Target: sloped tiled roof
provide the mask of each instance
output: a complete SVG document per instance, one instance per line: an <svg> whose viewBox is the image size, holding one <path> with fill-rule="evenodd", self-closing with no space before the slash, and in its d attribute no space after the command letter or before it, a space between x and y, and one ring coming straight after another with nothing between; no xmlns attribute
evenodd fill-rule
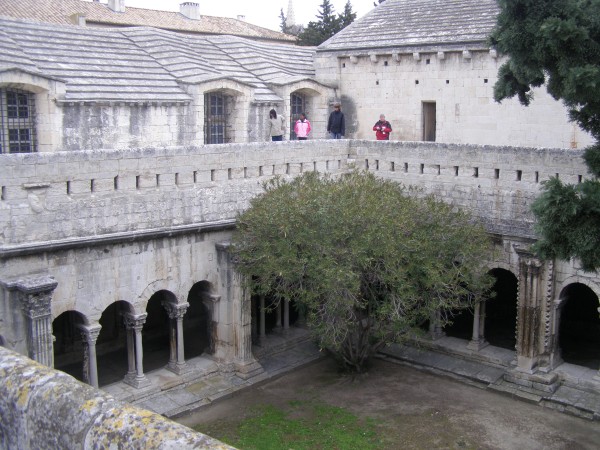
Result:
<svg viewBox="0 0 600 450"><path fill-rule="evenodd" d="M318 47L317 52L362 50L381 48L394 48L410 51L465 49L484 47L487 39L496 22L499 9L496 0L387 0Z"/></svg>
<svg viewBox="0 0 600 450"><path fill-rule="evenodd" d="M126 7L124 12L114 12L104 3L80 0L0 0L0 16L27 19L43 22L61 24L72 24L71 16L75 14L83 14L88 24L95 24L107 26L145 26L189 33L208 34L223 34L240 36L263 40L271 40L294 43L295 37L254 25L237 19L202 15L199 20L190 20L178 12L174 12L137 8Z"/></svg>
<svg viewBox="0 0 600 450"><path fill-rule="evenodd" d="M0 71L16 68L51 78L63 79L66 84L66 96L63 100L69 102L99 101L104 102L186 102L191 99L181 84L226 78L254 87L255 101L264 102L282 100L267 86L271 79L289 79L314 78L313 59L315 49L253 40L231 36L210 36L190 35L144 27L112 28L87 28L71 25L56 25L0 17ZM276 63L275 58L285 60Z"/></svg>

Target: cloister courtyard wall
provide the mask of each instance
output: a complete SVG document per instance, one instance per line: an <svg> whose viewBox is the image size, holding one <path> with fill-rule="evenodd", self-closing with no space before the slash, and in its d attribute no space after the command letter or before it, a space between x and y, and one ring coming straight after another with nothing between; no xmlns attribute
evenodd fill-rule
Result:
<svg viewBox="0 0 600 450"><path fill-rule="evenodd" d="M584 273L575 261L540 261L528 250L535 237L530 206L545 179L556 176L567 182L578 183L588 175L579 150L502 147L417 142L344 140L298 141L186 147L0 155L0 225L3 232L0 238L0 344L52 367L56 348L79 332L83 337L84 381L99 386L96 357L117 346L127 353L128 371L120 375L132 386L146 387L142 347L162 319L154 313L159 310L169 322L171 349L168 365L175 373L185 373L184 338L186 326L196 326L204 340L197 353L220 362L221 367L248 378L262 369L251 353L253 317L246 293L227 249L237 214L262 190L262 183L274 176L291 177L308 170L340 175L354 168L371 170L379 176L422 188L461 208L471 209L492 235L496 251L487 263L490 269L508 271L518 282L516 321L514 328L517 369L526 374L549 374L541 383L554 390L558 380L550 372L562 362L558 338L563 293L573 284L586 286L596 297L600 296L600 280L596 273ZM476 351L485 345L484 304L475 308L470 346ZM189 325L191 311L195 310L194 325Z"/></svg>

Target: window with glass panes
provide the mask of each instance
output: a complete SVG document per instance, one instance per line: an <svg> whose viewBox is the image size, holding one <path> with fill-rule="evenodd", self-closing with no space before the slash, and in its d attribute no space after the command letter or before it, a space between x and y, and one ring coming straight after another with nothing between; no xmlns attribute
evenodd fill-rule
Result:
<svg viewBox="0 0 600 450"><path fill-rule="evenodd" d="M34 121L34 95L26 91L15 89L0 89L0 153L26 153L36 151L36 145Z"/></svg>
<svg viewBox="0 0 600 450"><path fill-rule="evenodd" d="M294 126L296 122L300 117L300 113L305 113L306 103L306 96L299 94L291 94L290 103L291 107L290 122L290 140L296 140L297 138L296 134L294 131Z"/></svg>
<svg viewBox="0 0 600 450"><path fill-rule="evenodd" d="M221 93L210 93L205 95L205 144L218 144L228 142L227 129L227 118L228 114L227 107L227 103L228 97Z"/></svg>

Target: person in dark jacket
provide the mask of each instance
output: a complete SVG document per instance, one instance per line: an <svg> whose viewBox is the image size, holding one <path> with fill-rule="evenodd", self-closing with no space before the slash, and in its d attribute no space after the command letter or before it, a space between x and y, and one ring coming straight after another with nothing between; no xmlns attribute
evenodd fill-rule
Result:
<svg viewBox="0 0 600 450"><path fill-rule="evenodd" d="M345 134L345 119L344 115L341 111L341 105L338 101L334 105L334 111L332 111L329 117L327 128L327 131L331 134L331 138L336 139L342 139Z"/></svg>
<svg viewBox="0 0 600 450"><path fill-rule="evenodd" d="M373 127L373 131L376 131L376 140L389 140L389 134L392 130L391 124L385 119L385 115L381 113L379 121L377 121Z"/></svg>

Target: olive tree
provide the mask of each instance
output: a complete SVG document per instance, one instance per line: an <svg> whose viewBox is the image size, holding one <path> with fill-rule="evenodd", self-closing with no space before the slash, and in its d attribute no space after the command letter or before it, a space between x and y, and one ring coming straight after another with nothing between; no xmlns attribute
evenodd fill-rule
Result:
<svg viewBox="0 0 600 450"><path fill-rule="evenodd" d="M233 249L239 268L253 294L268 296L276 302L288 301L307 312L307 323L321 346L334 353L348 370L362 371L370 357L385 344L399 341L414 327L425 322L437 311L447 311L469 307L490 289L491 281L483 262L489 257L490 244L484 229L475 223L469 215L418 191L364 172L357 171L335 178L314 172L306 173L290 181L276 178L266 183L264 192L252 200L249 209L239 215Z"/></svg>

